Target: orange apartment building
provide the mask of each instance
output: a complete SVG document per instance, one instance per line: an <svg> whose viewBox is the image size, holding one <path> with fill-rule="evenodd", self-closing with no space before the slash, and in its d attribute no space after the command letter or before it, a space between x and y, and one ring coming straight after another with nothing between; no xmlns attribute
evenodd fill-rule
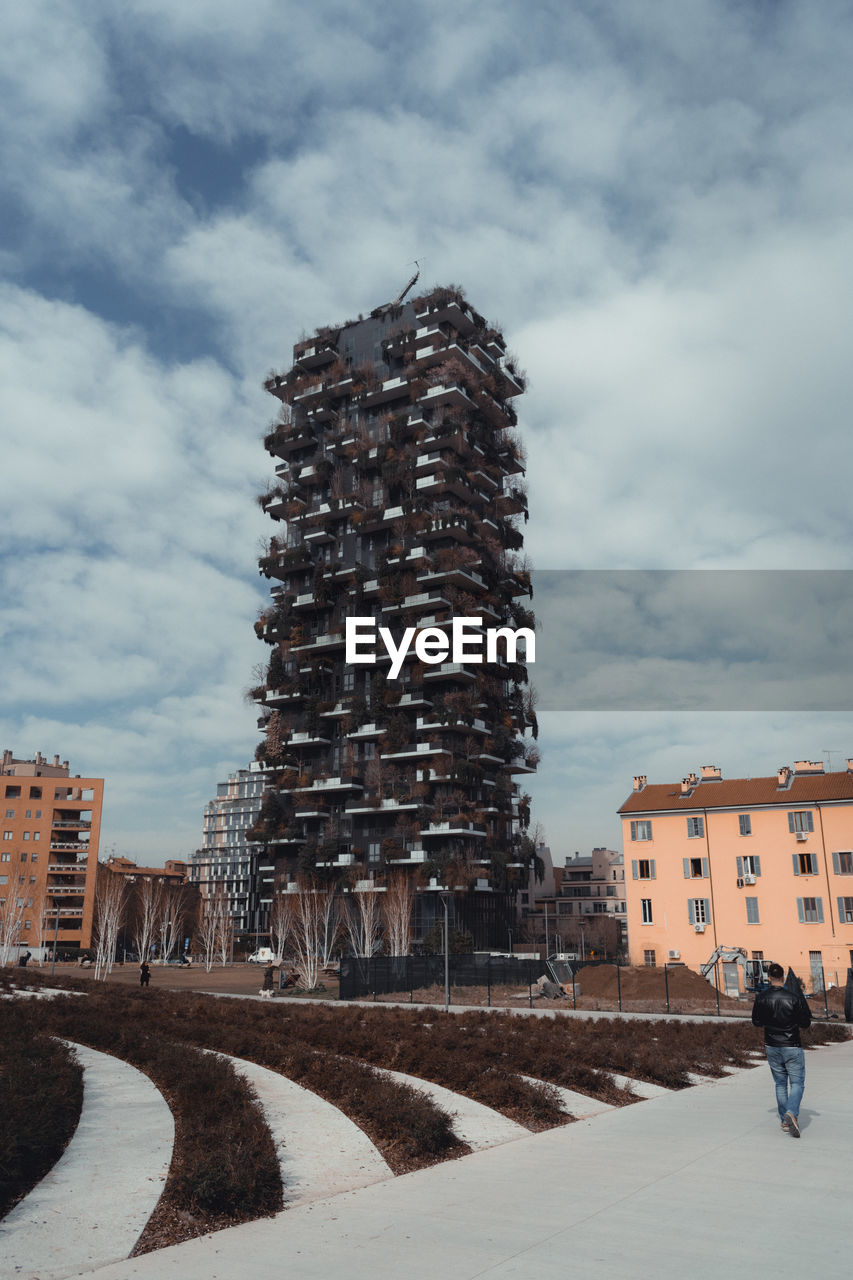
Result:
<svg viewBox="0 0 853 1280"><path fill-rule="evenodd" d="M0 856L0 946L9 961L26 949L37 955L39 947L52 948L55 936L58 950L77 951L91 945L104 780L70 775L69 761L47 760L38 752L32 760L16 759L10 750L4 750L0 767L0 804L3 817Z"/></svg>
<svg viewBox="0 0 853 1280"><path fill-rule="evenodd" d="M799 761L769 777L724 780L719 767L706 766L677 783L647 785L646 776L635 777L633 792L621 807L626 868L626 895L631 964L657 965L677 960L698 971L718 946L741 949L749 960L775 961L794 970L810 990L821 990L824 982L842 985L853 959L853 758L844 772L825 772L821 762Z"/></svg>

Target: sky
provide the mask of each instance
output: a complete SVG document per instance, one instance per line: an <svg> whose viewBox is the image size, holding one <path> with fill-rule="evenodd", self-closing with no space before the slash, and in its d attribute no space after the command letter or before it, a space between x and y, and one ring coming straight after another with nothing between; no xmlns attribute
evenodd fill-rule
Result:
<svg viewBox="0 0 853 1280"><path fill-rule="evenodd" d="M530 381L517 409L527 450L531 513L525 547L536 570L851 570L850 300L853 295L853 11L840 0L663 0L645 5L592 0L399 3L290 3L279 0L28 0L0 18L0 391L4 442L0 470L0 744L23 756L58 753L79 774L106 777L102 847L154 865L200 846L203 806L229 772L251 760L259 733L245 695L267 653L251 627L266 594L255 563L269 524L254 501L273 473L261 441L277 406L260 386L269 370L287 368L292 344L321 324L340 322L396 297L419 260L423 287L454 282L504 334ZM543 709L533 808L556 858L597 845L621 848L617 811L637 773L665 782L712 763L728 777L768 774L800 757L843 768L853 741L846 701L787 699L782 679L776 702L762 710L663 705L653 709ZM576 621L586 647L608 619L587 613Z"/></svg>

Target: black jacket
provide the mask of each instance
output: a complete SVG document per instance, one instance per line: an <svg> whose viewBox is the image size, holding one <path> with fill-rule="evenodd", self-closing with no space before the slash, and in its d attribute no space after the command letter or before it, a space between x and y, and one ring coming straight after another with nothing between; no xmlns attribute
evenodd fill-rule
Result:
<svg viewBox="0 0 853 1280"><path fill-rule="evenodd" d="M799 1030L811 1026L811 1011L801 992L794 994L788 988L771 986L756 997L752 1012L752 1021L755 1026L764 1028L765 1046L782 1047L801 1045Z"/></svg>

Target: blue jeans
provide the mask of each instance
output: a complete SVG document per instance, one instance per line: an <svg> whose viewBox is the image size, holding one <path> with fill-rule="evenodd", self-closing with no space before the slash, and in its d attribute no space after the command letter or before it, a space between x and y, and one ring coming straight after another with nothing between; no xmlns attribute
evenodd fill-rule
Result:
<svg viewBox="0 0 853 1280"><path fill-rule="evenodd" d="M798 1116L804 1090L805 1076L805 1061L803 1047L787 1046L765 1046L767 1059L774 1079L777 1105L780 1119L784 1119L785 1112L791 1112L794 1116Z"/></svg>

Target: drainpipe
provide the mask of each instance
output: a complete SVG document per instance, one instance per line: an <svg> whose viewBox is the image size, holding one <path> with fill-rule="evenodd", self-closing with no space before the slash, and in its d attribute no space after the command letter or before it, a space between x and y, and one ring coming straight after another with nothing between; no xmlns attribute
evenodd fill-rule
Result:
<svg viewBox="0 0 853 1280"><path fill-rule="evenodd" d="M703 817L705 836L706 853L708 862L709 874L709 889L711 901L713 938L715 951L719 944L717 936L716 915L713 886L713 878L711 857L710 852L708 810L703 808Z"/></svg>
<svg viewBox="0 0 853 1280"><path fill-rule="evenodd" d="M836 935L833 908L833 900L829 878L822 811L821 805L817 802L816 806L819 818L821 842L823 861L824 876L826 884L830 926L833 939L835 939Z"/></svg>

